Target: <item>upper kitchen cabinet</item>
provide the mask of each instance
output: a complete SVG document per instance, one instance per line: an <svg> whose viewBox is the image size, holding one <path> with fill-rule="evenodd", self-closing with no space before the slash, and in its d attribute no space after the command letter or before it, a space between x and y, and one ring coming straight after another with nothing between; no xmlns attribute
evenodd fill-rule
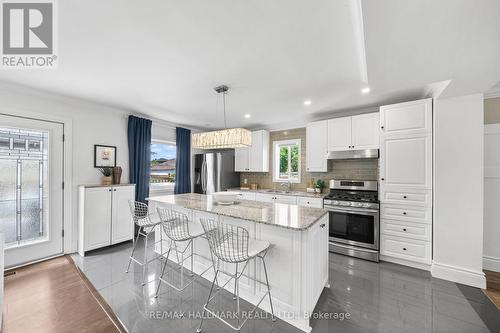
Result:
<svg viewBox="0 0 500 333"><path fill-rule="evenodd" d="M344 117L340 118L329 119L327 122L328 130L327 134L328 146L328 151L338 151L349 150L351 147L351 117Z"/></svg>
<svg viewBox="0 0 500 333"><path fill-rule="evenodd" d="M328 151L339 151L363 149L378 149L379 145L379 113L370 113L346 117L336 118L328 120Z"/></svg>
<svg viewBox="0 0 500 333"><path fill-rule="evenodd" d="M375 149L379 148L379 140L380 136L379 129L379 113L371 113L367 114L363 114L354 116L351 117L351 135L352 141L351 143L352 149Z"/></svg>
<svg viewBox="0 0 500 333"><path fill-rule="evenodd" d="M400 187L418 189L430 189L432 185L432 98L380 107L380 121L381 125L380 138L381 142L380 155L380 173L381 187L385 189Z"/></svg>
<svg viewBox="0 0 500 333"><path fill-rule="evenodd" d="M306 128L306 172L327 172L327 160L326 156L327 152L327 121L325 120L323 121L319 121L308 124Z"/></svg>
<svg viewBox="0 0 500 333"><path fill-rule="evenodd" d="M247 148L235 148L235 171L240 172L269 172L269 132L264 130L252 131L252 145Z"/></svg>
<svg viewBox="0 0 500 333"><path fill-rule="evenodd" d="M408 102L384 106L380 107L380 130L382 135L415 134L428 133L432 132L432 99L425 99Z"/></svg>

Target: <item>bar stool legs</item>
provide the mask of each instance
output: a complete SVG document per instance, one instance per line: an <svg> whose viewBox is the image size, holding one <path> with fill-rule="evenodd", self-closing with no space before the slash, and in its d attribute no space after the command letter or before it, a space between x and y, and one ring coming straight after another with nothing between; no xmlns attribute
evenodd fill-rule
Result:
<svg viewBox="0 0 500 333"><path fill-rule="evenodd" d="M135 239L133 247L128 263L127 268L125 272L126 273L128 273L130 268L130 265L132 261L132 258L134 254L137 244L139 239L140 233L141 228L139 228L139 231Z"/></svg>
<svg viewBox="0 0 500 333"><path fill-rule="evenodd" d="M274 315L274 311L272 302L271 295L270 287L269 283L267 270L264 257L267 253L267 249L266 252L261 256L257 256L260 258L261 258L264 270L266 280L267 290L269 291L267 291L269 298L270 305L271 309L272 321L276 321L276 319Z"/></svg>

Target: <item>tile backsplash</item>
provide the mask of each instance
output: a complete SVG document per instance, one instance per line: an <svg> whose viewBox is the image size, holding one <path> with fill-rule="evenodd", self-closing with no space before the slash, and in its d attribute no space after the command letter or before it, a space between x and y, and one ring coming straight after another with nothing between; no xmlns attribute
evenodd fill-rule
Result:
<svg viewBox="0 0 500 333"><path fill-rule="evenodd" d="M243 186L245 178L248 184L256 183L261 188L270 188L279 187L279 183L274 183L272 179L273 148L273 141L293 139L301 139L301 155L300 159L301 169L301 183L292 183L292 190L305 190L312 177L316 180L321 179L325 181L328 188L328 181L332 179L376 180L378 179L378 160L374 159L342 160L328 160L328 165L327 172L306 172L305 160L306 158L306 128L298 128L281 131L275 131L270 133L270 172L244 172L240 173L240 182Z"/></svg>

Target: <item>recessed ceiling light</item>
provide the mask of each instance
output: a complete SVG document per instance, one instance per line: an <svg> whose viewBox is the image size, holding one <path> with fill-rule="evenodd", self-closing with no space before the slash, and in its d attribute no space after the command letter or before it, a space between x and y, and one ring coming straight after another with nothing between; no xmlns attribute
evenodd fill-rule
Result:
<svg viewBox="0 0 500 333"><path fill-rule="evenodd" d="M366 88L362 88L361 91L363 94L366 94L370 92L370 88L368 87L364 87Z"/></svg>
<svg viewBox="0 0 500 333"><path fill-rule="evenodd" d="M246 114L243 116L247 119L251 118L251 115L250 114Z"/></svg>
<svg viewBox="0 0 500 333"><path fill-rule="evenodd" d="M303 104L306 106L308 106L312 104L312 101L308 99L306 100L304 100Z"/></svg>

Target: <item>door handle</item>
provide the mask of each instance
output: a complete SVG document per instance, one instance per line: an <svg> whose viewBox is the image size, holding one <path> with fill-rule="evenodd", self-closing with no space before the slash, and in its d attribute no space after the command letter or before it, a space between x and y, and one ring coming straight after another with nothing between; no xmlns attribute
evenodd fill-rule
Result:
<svg viewBox="0 0 500 333"><path fill-rule="evenodd" d="M322 228L326 227L325 226L324 222L323 224L320 224L321 229Z"/></svg>

